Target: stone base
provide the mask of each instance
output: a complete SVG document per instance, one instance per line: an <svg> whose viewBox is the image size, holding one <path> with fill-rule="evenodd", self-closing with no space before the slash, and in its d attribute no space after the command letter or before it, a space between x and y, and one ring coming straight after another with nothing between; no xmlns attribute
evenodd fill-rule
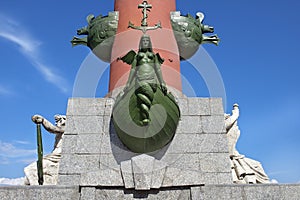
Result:
<svg viewBox="0 0 300 200"><path fill-rule="evenodd" d="M156 200L158 199L171 200L175 199L180 200L253 200L266 200L270 199L279 200L300 200L300 184L288 184L284 185L276 184L272 184L268 185L264 184L258 185L211 185L196 187L177 187L146 191L140 191L115 187L99 187L57 186L27 186L5 187L0 187L0 199L11 200L22 200L26 199L35 200L83 200L114 199L112 200L124 199L128 200L135 199L151 199Z"/></svg>
<svg viewBox="0 0 300 200"><path fill-rule="evenodd" d="M177 98L181 113L181 118L174 137L170 143L162 149L158 151L146 154L141 154L133 153L124 146L117 136L111 121L111 115L114 102L113 98L100 98L96 99L80 98L69 99L67 113L67 119L66 128L63 139L62 151L62 155L59 172L58 185L65 185L95 186L104 187L123 187L127 189L144 190L175 187L196 186L211 184L231 184L232 182L230 163L228 151L228 143L225 129L223 105L220 98L183 98Z"/></svg>

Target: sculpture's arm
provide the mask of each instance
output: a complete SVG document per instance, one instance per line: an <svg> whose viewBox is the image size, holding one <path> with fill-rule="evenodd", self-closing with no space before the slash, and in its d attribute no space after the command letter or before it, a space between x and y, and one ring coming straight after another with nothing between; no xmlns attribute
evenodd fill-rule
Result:
<svg viewBox="0 0 300 200"><path fill-rule="evenodd" d="M124 89L124 92L126 92L129 88L135 76L136 71L136 67L137 61L135 58L133 62L132 63L132 64L128 80Z"/></svg>
<svg viewBox="0 0 300 200"><path fill-rule="evenodd" d="M238 104L234 104L233 106L232 115L228 117L225 121L225 125L227 130L232 127L232 126L237 120L239 116L239 108Z"/></svg>
<svg viewBox="0 0 300 200"><path fill-rule="evenodd" d="M45 129L49 132L55 134L63 134L64 132L64 130L63 129L58 127L54 125L42 116L38 115L34 115L33 117L32 115L32 121L37 124L42 124Z"/></svg>
<svg viewBox="0 0 300 200"><path fill-rule="evenodd" d="M164 94L167 94L167 89L166 84L163 78L161 70L161 64L162 64L164 60L162 59L158 53L157 53L155 57L155 70L158 80L160 84L160 86Z"/></svg>

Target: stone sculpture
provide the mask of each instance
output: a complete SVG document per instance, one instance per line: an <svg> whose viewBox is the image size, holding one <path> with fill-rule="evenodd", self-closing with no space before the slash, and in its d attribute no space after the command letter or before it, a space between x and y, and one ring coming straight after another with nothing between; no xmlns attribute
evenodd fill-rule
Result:
<svg viewBox="0 0 300 200"><path fill-rule="evenodd" d="M239 184L247 184L266 183L270 183L268 176L266 175L260 162L254 160L246 157L240 154L236 149L236 144L238 140L240 135L240 131L237 122L239 115L239 107L237 103L233 105L232 115L225 114L225 123L227 134L229 146L229 152L231 163L233 182Z"/></svg>
<svg viewBox="0 0 300 200"><path fill-rule="evenodd" d="M55 125L54 125L42 116L38 115L34 115L32 118L32 121L37 124L42 124L45 129L49 132L55 134L56 134L55 140L54 147L53 151L49 154L43 157L44 186L45 185L57 185L58 173L59 161L61 157L61 151L62 139L64 132L65 128L66 116L62 115L55 115ZM31 164L24 168L25 176L26 176L25 185L38 185L37 166L36 162L31 163Z"/></svg>

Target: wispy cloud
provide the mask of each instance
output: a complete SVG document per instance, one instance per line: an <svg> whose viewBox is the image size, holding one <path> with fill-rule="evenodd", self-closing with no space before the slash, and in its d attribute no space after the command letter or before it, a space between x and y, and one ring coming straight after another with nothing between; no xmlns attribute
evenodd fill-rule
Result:
<svg viewBox="0 0 300 200"><path fill-rule="evenodd" d="M2 85L0 85L0 96L9 96L14 94L14 92L10 89Z"/></svg>
<svg viewBox="0 0 300 200"><path fill-rule="evenodd" d="M68 90L66 86L67 85L67 81L57 73L55 72L53 68L45 64L40 58L39 54L40 50L39 47L41 42L35 38L27 31L25 27L23 27L18 23L14 20L0 14L0 37L10 41L17 45L20 51L32 64L43 76L47 81L59 88L62 92L66 93Z"/></svg>
<svg viewBox="0 0 300 200"><path fill-rule="evenodd" d="M26 163L26 164L30 163L36 155L36 149L27 149L19 148L11 143L3 142L0 139L0 164L9 164L13 162L16 163Z"/></svg>
<svg viewBox="0 0 300 200"><path fill-rule="evenodd" d="M25 177L20 177L22 178L9 179L11 178L0 178L0 185L24 185Z"/></svg>
<svg viewBox="0 0 300 200"><path fill-rule="evenodd" d="M27 145L32 143L31 142L20 140L15 140L12 142L19 144Z"/></svg>

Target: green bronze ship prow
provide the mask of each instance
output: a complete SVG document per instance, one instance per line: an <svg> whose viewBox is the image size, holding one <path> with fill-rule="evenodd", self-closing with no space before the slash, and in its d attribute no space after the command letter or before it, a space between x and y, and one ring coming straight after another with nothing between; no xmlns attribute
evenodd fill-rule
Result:
<svg viewBox="0 0 300 200"><path fill-rule="evenodd" d="M153 53L150 37L147 35L143 35L140 40L139 51L137 52L131 51L121 58L119 59L131 65L131 69L127 83L123 91L117 97L113 112L113 123L118 136L123 143L133 152L144 153L155 151L160 149L170 142L174 136L180 117L180 111L174 97L167 89L166 84L163 79L161 69L161 65L164 61L157 52L157 54Z"/></svg>

